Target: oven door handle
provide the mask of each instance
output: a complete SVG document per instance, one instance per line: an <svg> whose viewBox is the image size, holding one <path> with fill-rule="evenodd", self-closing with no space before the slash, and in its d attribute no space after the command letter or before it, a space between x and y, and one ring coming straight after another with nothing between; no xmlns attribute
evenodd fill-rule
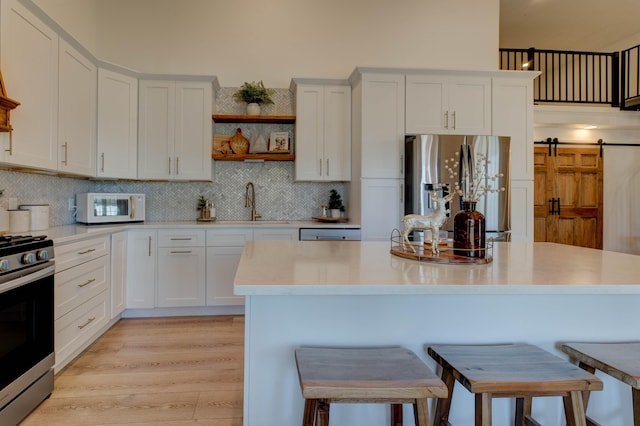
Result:
<svg viewBox="0 0 640 426"><path fill-rule="evenodd" d="M1 278L8 278L8 281L0 285L0 294L21 286L38 280L54 274L55 270L55 265L53 261L42 264L42 269L33 271L33 267L27 271L18 271L6 277Z"/></svg>

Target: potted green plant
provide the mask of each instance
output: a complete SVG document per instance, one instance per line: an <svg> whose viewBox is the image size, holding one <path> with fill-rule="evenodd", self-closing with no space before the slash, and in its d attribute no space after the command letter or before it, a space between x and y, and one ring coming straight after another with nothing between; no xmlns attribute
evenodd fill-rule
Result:
<svg viewBox="0 0 640 426"><path fill-rule="evenodd" d="M333 218L337 218L341 217L341 212L345 211L344 210L344 206L340 194L334 189L330 190L330 195L328 204L328 208L330 212L330 216Z"/></svg>
<svg viewBox="0 0 640 426"><path fill-rule="evenodd" d="M237 101L247 103L247 115L260 115L260 105L265 104L263 105L273 104L272 96L274 91L265 87L263 81L256 82L246 82L233 94L233 98Z"/></svg>

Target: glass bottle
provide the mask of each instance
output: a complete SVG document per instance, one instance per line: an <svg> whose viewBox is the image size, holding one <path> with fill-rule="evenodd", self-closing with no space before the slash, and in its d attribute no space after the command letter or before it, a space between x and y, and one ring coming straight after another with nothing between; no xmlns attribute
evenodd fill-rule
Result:
<svg viewBox="0 0 640 426"><path fill-rule="evenodd" d="M475 209L476 205L476 201L462 201L462 210L455 215L454 220L454 233L453 240L454 254L468 257L481 258L485 258L485 242L486 238L485 219L484 215Z"/></svg>

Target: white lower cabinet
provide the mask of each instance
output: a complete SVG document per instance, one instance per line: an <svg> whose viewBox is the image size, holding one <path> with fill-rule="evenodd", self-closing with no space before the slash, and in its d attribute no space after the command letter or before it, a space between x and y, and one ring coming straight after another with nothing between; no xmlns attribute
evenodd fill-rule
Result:
<svg viewBox="0 0 640 426"><path fill-rule="evenodd" d="M114 318L122 312L126 306L126 288L127 258L127 231L123 231L112 234L111 239L111 318Z"/></svg>
<svg viewBox="0 0 640 426"><path fill-rule="evenodd" d="M110 240L108 235L55 246L56 264L54 300L55 334L55 370L59 371L79 353L97 338L101 329L107 325L110 319L110 296L111 272ZM56 262L60 257L60 263Z"/></svg>
<svg viewBox="0 0 640 426"><path fill-rule="evenodd" d="M244 228L228 228L224 229L208 230L206 235L207 251L207 277L206 281L207 285L206 302L207 305L240 305L244 304L244 297L233 295L233 283L238 264L244 247L245 242L253 238L253 230Z"/></svg>
<svg viewBox="0 0 640 426"><path fill-rule="evenodd" d="M224 229L208 230L206 238L207 244L207 305L217 306L232 305L244 305L244 297L233 295L233 281L246 240L298 240L298 228L262 228L258 229L234 228L226 228Z"/></svg>
<svg viewBox="0 0 640 426"><path fill-rule="evenodd" d="M404 208L404 193L403 189L404 181L400 179L362 179L361 184L362 210L361 229L363 241L389 241L393 230L401 227L402 212Z"/></svg>
<svg viewBox="0 0 640 426"><path fill-rule="evenodd" d="M126 279L127 283L126 290L126 306L128 309L135 308L153 308L155 304L156 255L157 239L157 230L128 230L127 248L128 254Z"/></svg>
<svg viewBox="0 0 640 426"><path fill-rule="evenodd" d="M159 230L158 235L159 245L158 258L157 307L168 307L203 306L205 302L205 282L206 260L204 243L205 239L205 230L188 232Z"/></svg>

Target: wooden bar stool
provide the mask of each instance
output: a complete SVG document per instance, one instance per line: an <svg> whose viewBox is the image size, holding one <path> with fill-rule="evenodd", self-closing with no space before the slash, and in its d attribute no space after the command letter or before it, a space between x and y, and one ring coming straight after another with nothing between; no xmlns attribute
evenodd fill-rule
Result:
<svg viewBox="0 0 640 426"><path fill-rule="evenodd" d="M426 398L447 397L447 388L431 369L410 350L398 347L346 348L313 347L301 347L294 350L300 384L305 403L302 426L328 426L330 403L380 403L391 404L391 426L402 426L402 404L406 403L413 404L416 426L429 426L428 408Z"/></svg>
<svg viewBox="0 0 640 426"><path fill-rule="evenodd" d="M542 396L563 396L567 426L584 426L586 421L582 397L582 391L602 389L602 382L595 376L562 359L535 346L524 344L474 345L442 345L425 345L425 350L442 368L442 378L449 390L447 398L437 400L434 422L436 426L447 425L455 381L460 382L464 387L475 395L475 426L490 426L492 423L491 398L502 397L516 398L515 426L539 424L531 418L531 398Z"/></svg>
<svg viewBox="0 0 640 426"><path fill-rule="evenodd" d="M640 342L611 342L609 343L565 343L559 345L561 350L569 355L571 360L590 373L594 373L596 369L631 386L632 390L632 398L634 426L640 426ZM583 397L586 411L589 395L587 393ZM597 424L592 420L588 419L589 424Z"/></svg>

